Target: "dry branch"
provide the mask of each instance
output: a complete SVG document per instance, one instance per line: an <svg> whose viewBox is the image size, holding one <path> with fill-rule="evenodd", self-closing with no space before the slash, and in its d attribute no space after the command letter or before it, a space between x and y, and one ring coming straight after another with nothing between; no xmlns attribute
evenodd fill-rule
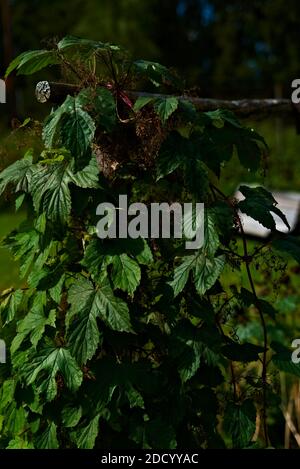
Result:
<svg viewBox="0 0 300 469"><path fill-rule="evenodd" d="M203 112L208 111L212 111L218 109L227 109L232 111L241 117L249 117L253 116L257 117L267 115L281 115L294 114L299 108L292 103L289 99L252 99L230 100L225 100L205 98L193 97L186 95L176 96L180 100L190 100L198 110ZM73 95L79 91L79 86L62 83L48 82L38 82L37 89L43 84L48 83L48 87L47 100L44 95L42 96L37 93L37 99L41 102L47 102L60 103L68 94ZM163 98L168 96L166 95L141 92L126 91L127 95L134 100L141 96L157 98Z"/></svg>

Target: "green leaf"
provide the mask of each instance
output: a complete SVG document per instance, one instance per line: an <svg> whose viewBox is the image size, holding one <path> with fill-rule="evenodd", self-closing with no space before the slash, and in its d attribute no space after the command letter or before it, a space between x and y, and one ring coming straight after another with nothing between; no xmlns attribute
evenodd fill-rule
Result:
<svg viewBox="0 0 300 469"><path fill-rule="evenodd" d="M214 122L219 121L225 122L236 128L241 129L243 128L234 113L228 110L224 109L218 109L214 111L204 112L205 116L209 117L210 120ZM222 126L224 125L220 126L218 127L224 127Z"/></svg>
<svg viewBox="0 0 300 469"><path fill-rule="evenodd" d="M22 193L24 194L21 194L16 198L15 203L16 212L20 209L25 199L26 195L26 194Z"/></svg>
<svg viewBox="0 0 300 469"><path fill-rule="evenodd" d="M1 384L0 393L0 407L1 415L5 409L8 405L14 401L14 396L16 384L16 382L14 378L10 378L6 380Z"/></svg>
<svg viewBox="0 0 300 469"><path fill-rule="evenodd" d="M70 391L75 392L80 387L82 380L82 373L68 349L62 348L57 348L48 346L32 354L29 361L24 367L22 371L28 385L34 383L38 386L39 392L45 393L46 401L52 401L55 397L57 393L57 385L56 380L57 372L61 374L64 380L65 385Z"/></svg>
<svg viewBox="0 0 300 469"><path fill-rule="evenodd" d="M138 60L133 63L134 69L136 73L141 75L152 82L157 87L163 84L172 85L178 88L181 84L180 82L174 74L170 72L170 70L164 66L158 63L144 60Z"/></svg>
<svg viewBox="0 0 300 469"><path fill-rule="evenodd" d="M7 445L6 449L34 449L34 447L32 443L28 441L27 441L26 437L16 436L14 439L10 440L8 446Z"/></svg>
<svg viewBox="0 0 300 469"><path fill-rule="evenodd" d="M98 414L85 426L72 433L72 439L76 445L80 449L93 449L95 444L96 439L98 435L99 429L99 421L100 415Z"/></svg>
<svg viewBox="0 0 300 469"><path fill-rule="evenodd" d="M24 431L26 423L26 412L24 408L22 407L17 407L16 402L12 402L8 408L5 413L6 421L6 427L8 432L13 436L14 436Z"/></svg>
<svg viewBox="0 0 300 469"><path fill-rule="evenodd" d="M74 173L74 160L68 162L64 161L57 163L46 165L38 165L32 177L32 186L31 190L35 209L37 213L44 212L49 220L63 224L67 223L71 210L71 196L69 186L71 182L82 188L95 188L99 187L98 182L98 169L94 157L93 157L88 165L79 172Z"/></svg>
<svg viewBox="0 0 300 469"><path fill-rule="evenodd" d="M204 295L215 283L223 270L225 263L225 256L221 256L213 258L209 258L203 254L197 257L197 261L194 268L194 280L197 291L200 295Z"/></svg>
<svg viewBox="0 0 300 469"><path fill-rule="evenodd" d="M48 148L53 148L53 146L62 146L68 149L74 157L78 159L84 156L89 148L93 139L95 131L95 123L89 114L83 110L78 97L67 96L67 97L63 104L46 119L43 130L43 136L45 144Z"/></svg>
<svg viewBox="0 0 300 469"><path fill-rule="evenodd" d="M78 423L82 415L82 407L80 406L75 406L71 404L67 404L64 408L62 412L62 418L63 424L65 427L70 428L75 427Z"/></svg>
<svg viewBox="0 0 300 469"><path fill-rule="evenodd" d="M30 75L50 65L58 64L59 60L57 55L55 51L51 50L36 50L32 51L25 52L21 54L13 60L7 69L5 75L5 79L13 72L11 71L17 70L17 75Z"/></svg>
<svg viewBox="0 0 300 469"><path fill-rule="evenodd" d="M13 290L7 294L4 292L0 298L1 303L0 310L1 318L3 325L5 325L12 321L16 315L20 307L22 301L23 295L23 291L19 289L15 291Z"/></svg>
<svg viewBox="0 0 300 469"><path fill-rule="evenodd" d="M262 154L261 150L257 143L252 137L254 137L256 133L246 130L248 129L240 129L237 135L237 140L235 144L237 149L238 156L241 163L244 167L253 171L257 171L260 166Z"/></svg>
<svg viewBox="0 0 300 469"><path fill-rule="evenodd" d="M107 88L100 87L96 89L89 88L82 90L76 98L79 104L89 112L95 118L95 122L101 127L108 132L112 132L116 126L117 122L116 103L115 98L112 93Z"/></svg>
<svg viewBox="0 0 300 469"><path fill-rule="evenodd" d="M279 216L288 228L290 229L288 222L285 215L276 207L277 203L270 192L266 191L263 187L257 187L253 188L245 186L241 186L239 189L241 193L245 196L245 199L239 202L238 206L241 211L256 220L264 226L269 229L274 230L276 229L275 221L271 213L272 212Z"/></svg>
<svg viewBox="0 0 300 469"><path fill-rule="evenodd" d="M33 158L32 154L29 150L25 155L24 158L13 163L0 173L0 196L4 191L8 184L15 184L15 192L21 192L19 191L28 192L29 190L30 184L33 171L33 163L32 165Z"/></svg>
<svg viewBox="0 0 300 469"><path fill-rule="evenodd" d="M189 158L191 159L187 159L183 168L184 174L185 183L187 188L191 194L197 196L198 200L202 200L208 192L209 186L209 181L207 169L203 162L193 158Z"/></svg>
<svg viewBox="0 0 300 469"><path fill-rule="evenodd" d="M219 178L220 174L220 170L224 163L228 161L232 158L237 131L232 127L225 126L222 128L217 128L214 126L205 127L205 131L197 135L197 144L201 153L201 159Z"/></svg>
<svg viewBox="0 0 300 469"><path fill-rule="evenodd" d="M25 318L18 322L17 329L17 334L14 338L11 345L11 353L14 354L19 348L24 339L30 334L30 341L35 348L41 339L44 333L45 329L47 325L55 327L56 314L54 310L50 311L48 317L46 316L44 311L46 304L47 299L46 296L46 292L36 292L31 310L25 317Z"/></svg>
<svg viewBox="0 0 300 469"><path fill-rule="evenodd" d="M71 211L71 197L68 185L70 181L69 168L69 164L63 163L48 165L38 165L32 179L32 194L34 206L37 213L41 211L45 213L48 219L54 222L66 223Z"/></svg>
<svg viewBox="0 0 300 469"><path fill-rule="evenodd" d="M117 331L133 332L130 320L128 308L127 304L123 301L115 296L114 295L112 290L107 279L98 286L96 298L96 303L99 311L101 319L108 324L108 326Z"/></svg>
<svg viewBox="0 0 300 469"><path fill-rule="evenodd" d="M88 165L79 171L74 174L70 174L70 180L77 186L83 188L99 188L99 168L95 156L93 156L90 161Z"/></svg>
<svg viewBox="0 0 300 469"><path fill-rule="evenodd" d="M200 151L197 145L195 145L193 141L180 136L177 132L172 132L163 143L160 150L157 161L157 180L158 180L170 174L190 160L194 161L196 158L200 158Z"/></svg>
<svg viewBox="0 0 300 469"><path fill-rule="evenodd" d="M156 99L154 104L154 108L156 112L159 116L163 124L164 123L169 119L169 118L176 110L178 106L178 99L175 97L167 97L169 98Z"/></svg>
<svg viewBox="0 0 300 469"><path fill-rule="evenodd" d="M84 364L93 357L97 349L102 343L101 337L97 323L97 311L93 304L86 304L84 309L79 313L77 318L72 321L68 334L68 341L72 355L74 356L79 364Z"/></svg>
<svg viewBox="0 0 300 469"><path fill-rule="evenodd" d="M136 112L140 111L140 110L148 104L152 102L153 102L154 98L153 97L145 96L139 96L135 102L133 109Z"/></svg>
<svg viewBox="0 0 300 469"><path fill-rule="evenodd" d="M193 256L187 256L179 266L174 270L174 277L170 284L173 289L175 297L183 290L189 277L189 273L193 270L194 283L199 295L202 295L213 286L223 270L225 263L225 256L220 256L215 258L206 256L202 251Z"/></svg>
<svg viewBox="0 0 300 469"><path fill-rule="evenodd" d="M276 342L271 342L271 348L277 352L272 358L272 362L276 367L279 370L283 372L289 373L300 378L300 363L294 363L292 360L292 355L293 351L291 351L286 347Z"/></svg>
<svg viewBox="0 0 300 469"><path fill-rule="evenodd" d="M175 368L177 369L183 383L184 383L193 377L199 368L204 345L200 342L196 330L195 332L189 323L178 323L170 338L169 349L170 358L175 361Z"/></svg>
<svg viewBox="0 0 300 469"><path fill-rule="evenodd" d="M225 411L224 420L224 430L231 436L234 448L244 448L249 444L254 433L256 428L256 410L254 405L251 400L247 399L241 404L237 404L230 402L227 406Z"/></svg>
<svg viewBox="0 0 300 469"><path fill-rule="evenodd" d="M51 422L52 423L48 423L48 425L46 429L40 436L36 438L35 445L37 449L57 449L59 448L59 444L57 438L57 427L55 423Z"/></svg>
<svg viewBox="0 0 300 469"><path fill-rule="evenodd" d="M214 220L211 214L208 210L205 211L204 232L204 244L202 248L193 255L183 258L183 262L174 270L174 277L170 284L173 289L175 298L184 288L192 270L196 289L201 296L205 294L205 292L213 286L224 268L225 262L225 256L214 257L214 256L219 245L219 239Z"/></svg>
<svg viewBox="0 0 300 469"><path fill-rule="evenodd" d="M122 254L119 256L114 256L113 259L112 280L115 288L119 288L124 291L129 293L132 296L140 282L141 278L141 270L139 266L136 261L132 259L126 254Z"/></svg>
<svg viewBox="0 0 300 469"><path fill-rule="evenodd" d="M89 55L99 52L105 51L109 50L115 52L121 50L119 46L114 45L107 43L71 36L66 36L59 42L57 46L59 51L64 52L71 52L84 54Z"/></svg>
<svg viewBox="0 0 300 469"><path fill-rule="evenodd" d="M249 343L245 343L241 344L231 341L230 343L222 347L221 351L227 358L233 361L243 362L248 363L246 362L257 361L259 358L259 354L263 352L265 348Z"/></svg>
<svg viewBox="0 0 300 469"><path fill-rule="evenodd" d="M74 157L78 159L84 156L89 148L94 136L96 128L94 121L87 112L83 110L81 106L78 104L78 100L75 98L68 97L70 104L69 102L68 112L65 113L62 120L60 133L62 145L68 149Z"/></svg>
<svg viewBox="0 0 300 469"><path fill-rule="evenodd" d="M132 255L135 255L135 257L139 264L148 265L152 263L153 261L153 256L150 248L146 240L142 238L140 238L136 240L132 240L135 242L132 244L136 245L137 249L132 251Z"/></svg>
<svg viewBox="0 0 300 469"><path fill-rule="evenodd" d="M170 286L173 288L174 296L175 297L183 290L188 280L189 276L190 273L195 264L195 256L186 256L183 260L183 262L175 269L174 274L173 280L170 282Z"/></svg>
<svg viewBox="0 0 300 469"><path fill-rule="evenodd" d="M283 238L275 240L272 243L273 248L278 251L281 253L285 253L299 263L300 263L300 239L296 237L292 236L287 236Z"/></svg>
<svg viewBox="0 0 300 469"><path fill-rule="evenodd" d="M68 300L71 305L71 309L68 315L68 323L74 315L77 315L76 321L73 321L69 333L69 343L72 351L79 363L83 363L92 358L100 344L100 335L97 323L97 318L102 319L110 327L114 330L121 331L132 332L128 310L126 303L114 296L107 279L103 279L100 286L94 288L93 284L88 280L80 277L72 286L69 292Z"/></svg>

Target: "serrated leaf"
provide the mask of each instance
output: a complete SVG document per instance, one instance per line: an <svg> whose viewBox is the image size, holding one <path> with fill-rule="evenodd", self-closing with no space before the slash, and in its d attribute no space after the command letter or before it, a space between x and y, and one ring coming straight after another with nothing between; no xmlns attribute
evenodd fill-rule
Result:
<svg viewBox="0 0 300 469"><path fill-rule="evenodd" d="M26 417L27 413L23 407L17 407L16 403L14 402L9 405L9 406L5 413L6 419L6 428L9 433L10 434L14 436L24 431L26 423Z"/></svg>
<svg viewBox="0 0 300 469"><path fill-rule="evenodd" d="M229 403L226 408L224 418L224 430L231 436L234 448L244 448L249 444L254 433L256 428L256 410L254 405L251 400L247 399L241 404Z"/></svg>
<svg viewBox="0 0 300 469"><path fill-rule="evenodd" d="M68 149L75 158L79 159L85 155L90 146L94 136L95 130L95 125L93 120L89 114L85 111L83 109L80 103L80 98L76 97L68 96L62 105L56 110L46 119L43 130L43 137L45 144L48 148L52 148L55 146L62 146Z"/></svg>
<svg viewBox="0 0 300 469"><path fill-rule="evenodd" d="M77 172L70 175L71 181L77 186L83 188L99 188L99 168L95 157L93 156L90 161L88 165L81 170Z"/></svg>
<svg viewBox="0 0 300 469"><path fill-rule="evenodd" d="M173 280L169 283L170 285L173 289L174 293L174 297L176 297L184 288L188 280L190 272L193 267L195 263L195 256L186 256L183 260L183 261L174 271L174 275Z"/></svg>
<svg viewBox="0 0 300 469"><path fill-rule="evenodd" d="M196 254L183 258L183 262L174 270L174 278L169 284L173 289L175 297L182 291L186 284L189 277L190 272L193 272L193 277L196 289L201 296L209 289L213 286L224 268L225 262L225 257L223 256L214 257L219 244L219 239L214 220L211 214L206 209L205 213L204 228L204 245Z"/></svg>
<svg viewBox="0 0 300 469"><path fill-rule="evenodd" d="M72 321L69 332L69 342L72 352L80 364L92 358L100 344L100 334L97 323L97 318L102 319L110 327L114 330L121 331L132 332L128 310L126 303L114 296L107 279L103 279L101 286L94 288L93 284L88 280L80 277L72 286L69 293L68 300L71 305L71 309L68 315L67 324L76 315L76 319Z"/></svg>
<svg viewBox="0 0 300 469"><path fill-rule="evenodd" d="M176 110L178 106L178 99L174 97L169 97L167 98L160 99L156 99L154 104L154 108L156 112L159 116L163 124L164 123L169 119L169 118Z"/></svg>
<svg viewBox="0 0 300 469"><path fill-rule="evenodd" d="M55 423L53 422L49 422L46 429L39 437L37 437L35 441L35 445L37 449L57 449L59 448L59 444L57 438L57 427Z"/></svg>
<svg viewBox="0 0 300 469"><path fill-rule="evenodd" d="M29 312L25 317L25 318L18 322L17 329L17 334L14 338L11 345L11 353L14 354L18 349L23 341L29 334L30 340L33 346L36 347L43 335L46 325L50 326L55 327L56 314L54 310L49 312L48 316L46 316L44 311L46 304L47 299L46 296L46 292L36 292L31 310Z"/></svg>
<svg viewBox="0 0 300 469"><path fill-rule="evenodd" d="M30 442L25 438L27 437L16 436L14 439L10 440L8 446L6 446L6 449L34 449L32 442Z"/></svg>
<svg viewBox="0 0 300 469"><path fill-rule="evenodd" d="M38 164L32 178L32 184L31 191L33 199L34 207L38 214L42 210L48 219L54 222L66 223L69 217L71 209L71 196L69 186L70 182L82 188L98 188L98 170L94 156L87 166L80 171L74 173L74 160L60 162L47 165Z"/></svg>
<svg viewBox="0 0 300 469"><path fill-rule="evenodd" d="M52 401L55 397L57 393L57 388L56 377L58 372L62 375L66 387L71 391L75 392L81 384L82 380L82 373L69 351L63 347L59 348L47 346L31 355L30 360L24 367L22 372L28 385L29 385L35 382L40 392L45 393L46 401Z"/></svg>
<svg viewBox="0 0 300 469"><path fill-rule="evenodd" d="M75 427L78 423L82 415L82 407L80 406L75 406L71 404L67 404L64 408L62 412L62 421L64 426L68 428L70 428Z"/></svg>
<svg viewBox="0 0 300 469"><path fill-rule="evenodd" d="M2 383L0 390L0 410L2 414L4 410L12 401L13 403L16 384L16 382L14 378L9 378Z"/></svg>
<svg viewBox="0 0 300 469"><path fill-rule="evenodd" d="M32 194L34 206L37 213L41 211L45 213L48 219L57 222L57 221L63 224L67 221L71 211L71 197L68 185L70 181L69 172L69 166L64 163L48 165L47 166L39 165L32 178Z"/></svg>
<svg viewBox="0 0 300 469"><path fill-rule="evenodd" d="M32 154L29 150L24 157L24 158L15 162L9 166L0 173L0 196L7 186L7 185L11 183L15 185L15 192L23 191L24 192L28 192L29 190L31 178L33 171L33 166L32 162L33 158Z"/></svg>
<svg viewBox="0 0 300 469"><path fill-rule="evenodd" d="M276 207L277 203L270 192L266 191L263 187L257 187L253 188L245 186L240 186L239 190L245 197L245 199L239 202L238 207L241 211L252 218L256 220L268 229L275 230L276 226L275 221L271 213L272 212L279 216L288 228L291 229L285 215Z"/></svg>
<svg viewBox="0 0 300 469"><path fill-rule="evenodd" d="M96 298L97 306L100 312L100 316L113 330L120 331L129 332L133 332L132 326L130 320L129 312L127 304L123 301L115 296L114 295L112 290L107 279L100 283L102 284L98 288Z"/></svg>
<svg viewBox="0 0 300 469"><path fill-rule="evenodd" d="M77 448L82 449L94 449L95 441L98 435L99 429L99 421L100 415L98 414L85 426L72 433L72 439L76 445Z"/></svg>
<svg viewBox="0 0 300 469"><path fill-rule="evenodd" d="M0 309L1 318L3 325L5 325L12 321L17 313L20 307L22 301L23 295L23 291L19 289L20 290L12 291L7 295L5 295L3 301L0 296L0 300L1 302Z"/></svg>
<svg viewBox="0 0 300 469"><path fill-rule="evenodd" d="M79 364L84 364L93 357L97 349L101 344L101 337L97 323L97 310L92 306L86 305L84 309L80 313L77 318L73 320L68 333L68 341L72 355L74 356Z"/></svg>
<svg viewBox="0 0 300 469"><path fill-rule="evenodd" d="M94 136L96 128L94 121L88 113L82 109L76 98L69 98L70 103L67 111L63 116L60 133L62 145L68 149L74 157L78 159L85 156L86 153L89 148Z"/></svg>
<svg viewBox="0 0 300 469"><path fill-rule="evenodd" d="M225 256L222 256L211 258L208 257L204 255L199 256L195 265L194 270L194 280L197 291L200 295L204 295L206 291L210 289L215 283L223 270L225 263Z"/></svg>
<svg viewBox="0 0 300 469"><path fill-rule="evenodd" d="M124 291L129 293L132 296L140 282L141 278L141 270L138 264L126 254L122 254L118 256L114 256L112 262L113 266L111 276L112 274L112 280L115 288L119 288Z"/></svg>

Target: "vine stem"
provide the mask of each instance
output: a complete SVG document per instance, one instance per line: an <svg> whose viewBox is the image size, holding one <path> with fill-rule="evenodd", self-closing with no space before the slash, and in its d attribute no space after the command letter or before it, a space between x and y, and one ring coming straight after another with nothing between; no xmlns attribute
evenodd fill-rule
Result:
<svg viewBox="0 0 300 469"><path fill-rule="evenodd" d="M246 267L247 275L250 285L255 301L255 306L259 314L263 332L263 347L262 370L262 376L261 374L262 382L263 403L262 412L262 419L265 443L266 447L269 445L269 441L267 423L267 368L268 364L267 359L268 341L266 324L256 291L253 279L250 268L250 264L254 256L249 255L248 250L247 242L244 230L238 211L236 207L221 190L214 185L210 184L211 189L217 192L231 207L235 212L242 239L244 255L243 257L243 261Z"/></svg>
<svg viewBox="0 0 300 469"><path fill-rule="evenodd" d="M247 260L248 258L249 260L247 243L246 239L245 234L241 220L237 213L237 219L241 234L242 238L244 252L245 262L246 269L248 278L253 295L255 299L255 305L258 311L263 331L263 338L264 342L263 346L262 371L262 387L263 397L262 420L264 432L264 436L266 447L269 443L268 431L267 426L267 399L266 395L267 391L267 359L268 341L266 324L262 310L260 306L253 279L250 268L249 263Z"/></svg>

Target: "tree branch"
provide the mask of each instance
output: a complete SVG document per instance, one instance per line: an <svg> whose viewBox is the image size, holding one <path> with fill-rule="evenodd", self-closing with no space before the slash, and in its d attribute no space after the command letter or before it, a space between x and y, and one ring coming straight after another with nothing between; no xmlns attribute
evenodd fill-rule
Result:
<svg viewBox="0 0 300 469"><path fill-rule="evenodd" d="M198 110L203 112L212 111L221 108L231 110L241 117L245 117L269 115L278 115L294 114L300 108L296 106L288 99L252 99L230 100L222 100L206 98L193 97L186 95L176 96L180 100L190 100ZM60 101L69 94L73 95L80 91L80 87L75 85L67 84L63 83L49 82L50 94L47 101L56 103ZM168 95L131 91L125 91L128 96L133 100L139 97L166 98Z"/></svg>

